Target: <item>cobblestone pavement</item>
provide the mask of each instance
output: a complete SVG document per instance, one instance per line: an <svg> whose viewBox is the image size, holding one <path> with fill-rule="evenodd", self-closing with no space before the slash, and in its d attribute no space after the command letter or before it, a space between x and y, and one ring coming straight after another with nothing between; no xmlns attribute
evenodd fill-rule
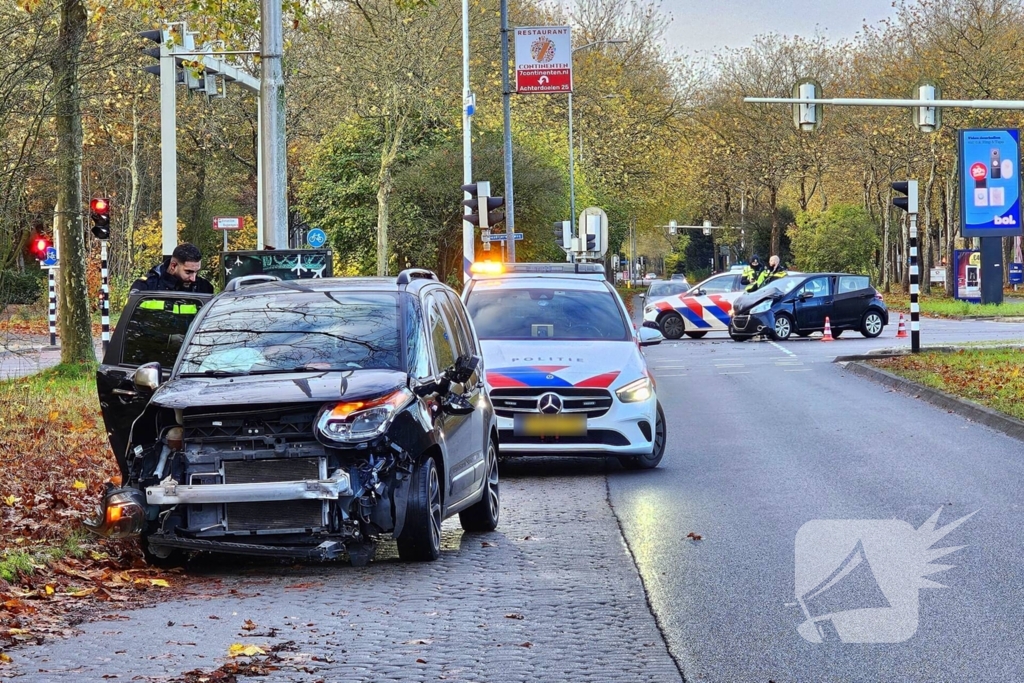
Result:
<svg viewBox="0 0 1024 683"><path fill-rule="evenodd" d="M267 647L295 641L280 653L285 661L262 681L544 681L646 681L665 683L682 680L648 607L642 585L608 502L604 465L593 461L536 461L514 462L504 468L502 520L498 531L487 534L463 534L456 519L446 521L442 557L433 564L404 564L397 560L393 544L380 546L375 562L363 569L341 564L296 567L266 562L246 564L228 559L198 571L220 582L215 595L124 613L122 619L83 624L81 636L14 651L14 666L0 672L4 681L169 681L197 668L209 671L224 663L233 642ZM257 624L255 631L242 630L245 619Z"/></svg>

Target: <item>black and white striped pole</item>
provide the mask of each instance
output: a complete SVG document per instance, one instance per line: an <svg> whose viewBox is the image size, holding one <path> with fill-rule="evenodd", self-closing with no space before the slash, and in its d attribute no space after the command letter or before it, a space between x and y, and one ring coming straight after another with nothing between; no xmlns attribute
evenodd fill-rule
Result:
<svg viewBox="0 0 1024 683"><path fill-rule="evenodd" d="M101 240L101 299L100 303L101 307L101 330L102 348L105 354L109 343L110 337L109 300L108 248L108 240Z"/></svg>
<svg viewBox="0 0 1024 683"><path fill-rule="evenodd" d="M56 296L56 281L54 268L50 267L48 270L48 285L49 307L48 313L49 323L50 346L56 346L56 307L57 303Z"/></svg>
<svg viewBox="0 0 1024 683"><path fill-rule="evenodd" d="M892 182L891 186L894 191L906 196L892 198L892 202L895 207L907 212L909 221L910 281L911 346L912 353L920 353L920 322L919 289L918 242L917 219L918 215L918 184L916 180Z"/></svg>

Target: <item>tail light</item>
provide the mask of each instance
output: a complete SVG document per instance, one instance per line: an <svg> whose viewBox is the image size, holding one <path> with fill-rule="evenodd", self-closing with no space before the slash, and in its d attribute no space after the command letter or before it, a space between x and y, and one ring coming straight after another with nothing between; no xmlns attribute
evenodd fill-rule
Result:
<svg viewBox="0 0 1024 683"><path fill-rule="evenodd" d="M881 293L876 289L875 291L874 289L874 299L879 301L883 301L883 297Z"/></svg>

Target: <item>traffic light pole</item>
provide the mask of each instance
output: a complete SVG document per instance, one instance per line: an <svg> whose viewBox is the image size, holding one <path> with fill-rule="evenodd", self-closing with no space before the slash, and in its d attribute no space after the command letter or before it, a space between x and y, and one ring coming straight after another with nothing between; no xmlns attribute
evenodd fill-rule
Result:
<svg viewBox="0 0 1024 683"><path fill-rule="evenodd" d="M920 333L919 284L917 212L909 214L910 282L911 345L912 353L920 353Z"/></svg>
<svg viewBox="0 0 1024 683"><path fill-rule="evenodd" d="M462 0L463 75L463 150L464 154L463 163L463 185L472 184L472 152L471 117L473 113L472 94L470 80L469 0ZM470 269L475 257L475 232L474 227L469 221L463 219L463 274L464 282L469 282L471 275ZM464 199L469 199L473 196L468 192L464 192ZM464 207L464 214L471 213L470 207Z"/></svg>
<svg viewBox="0 0 1024 683"><path fill-rule="evenodd" d="M511 99L509 72L509 37L508 14L508 0L501 0L501 31L502 37L501 48L502 70L503 104L505 200L506 240L507 245L506 260L513 264L516 260L516 249L515 245L513 175L511 119L510 103Z"/></svg>
<svg viewBox="0 0 1024 683"><path fill-rule="evenodd" d="M57 330L56 323L56 308L57 304L56 293L56 287L55 268L52 267L48 269L48 281L49 311L48 310L49 322L50 346L56 346L56 334Z"/></svg>
<svg viewBox="0 0 1024 683"><path fill-rule="evenodd" d="M108 244L108 240L101 240L101 293L100 297L101 313L101 329L102 348L105 354L108 347L110 339L109 298Z"/></svg>

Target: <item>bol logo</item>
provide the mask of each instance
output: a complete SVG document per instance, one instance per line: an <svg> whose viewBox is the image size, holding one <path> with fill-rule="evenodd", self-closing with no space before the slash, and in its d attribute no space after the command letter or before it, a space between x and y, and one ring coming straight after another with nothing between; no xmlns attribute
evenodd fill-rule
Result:
<svg viewBox="0 0 1024 683"><path fill-rule="evenodd" d="M984 180L987 175L987 169L985 165L979 162L973 163L970 169L970 173L973 179L977 181Z"/></svg>
<svg viewBox="0 0 1024 683"><path fill-rule="evenodd" d="M1017 225L1014 215L1008 215L1006 216L994 216L993 221L994 225L1003 225L1012 226Z"/></svg>

